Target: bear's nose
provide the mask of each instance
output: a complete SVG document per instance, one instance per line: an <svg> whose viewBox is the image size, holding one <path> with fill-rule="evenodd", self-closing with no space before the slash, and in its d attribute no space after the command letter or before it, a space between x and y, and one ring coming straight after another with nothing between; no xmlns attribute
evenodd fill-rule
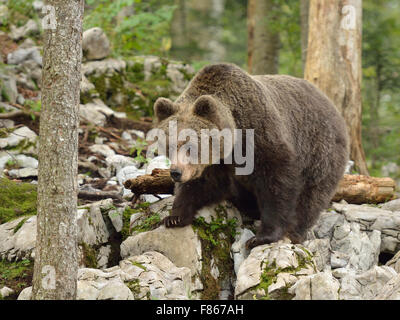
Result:
<svg viewBox="0 0 400 320"><path fill-rule="evenodd" d="M171 177L175 182L179 182L181 178L182 174L182 173L180 169L171 169L170 172Z"/></svg>

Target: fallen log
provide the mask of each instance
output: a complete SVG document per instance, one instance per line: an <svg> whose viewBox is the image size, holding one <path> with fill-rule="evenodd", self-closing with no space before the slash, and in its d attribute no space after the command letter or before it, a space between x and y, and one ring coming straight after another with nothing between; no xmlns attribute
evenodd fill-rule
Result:
<svg viewBox="0 0 400 320"><path fill-rule="evenodd" d="M394 199L395 197L394 193L396 185L394 180L388 177L382 178L359 175L344 175L343 179L339 183L336 193L332 201L339 201L344 200L349 203L356 204L361 204L365 203L374 204L385 202Z"/></svg>
<svg viewBox="0 0 400 320"><path fill-rule="evenodd" d="M107 120L106 127L117 128L121 130L127 130L134 129L145 132L146 133L151 129L153 125L152 122L148 121L145 119L147 121L134 120L127 118L118 118L112 115L111 116L107 118Z"/></svg>
<svg viewBox="0 0 400 320"><path fill-rule="evenodd" d="M144 194L173 194L174 188L174 183L170 176L170 170L166 169L154 169L151 175L146 175L140 176L134 179L127 180L124 184L125 188L129 189L137 196Z"/></svg>
<svg viewBox="0 0 400 320"><path fill-rule="evenodd" d="M332 200L336 202L343 200L349 203L356 204L368 203L375 204L385 202L394 198L395 184L394 180L390 178L382 178L359 175L344 175L338 186L336 193ZM137 196L144 194L173 194L174 187L174 183L170 176L170 171L167 169L154 169L151 175L144 175L134 179L130 179L125 182L125 188L129 189Z"/></svg>
<svg viewBox="0 0 400 320"><path fill-rule="evenodd" d="M117 202L123 202L123 199L121 195L120 195L116 192L96 191L95 192L91 191L84 191L80 190L78 193L78 198L84 200L97 201L111 198Z"/></svg>

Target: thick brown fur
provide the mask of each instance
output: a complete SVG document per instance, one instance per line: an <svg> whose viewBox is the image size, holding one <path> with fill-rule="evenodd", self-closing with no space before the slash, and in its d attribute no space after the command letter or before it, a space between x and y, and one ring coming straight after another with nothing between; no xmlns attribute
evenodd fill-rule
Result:
<svg viewBox="0 0 400 320"><path fill-rule="evenodd" d="M246 176L237 176L232 165L221 164L192 167L190 172L197 172L193 177L182 183L176 183L176 195L171 216L163 220L167 227L185 226L191 223L198 209L223 200L229 200L243 213L261 220L261 226L256 236L247 243L249 247L277 241L288 235L294 243L302 242L306 232L314 223L322 210L327 207L344 172L349 154L349 146L345 122L332 103L320 90L305 80L283 75L259 76L251 76L237 66L229 64L218 64L205 67L198 73L178 99L174 102L163 99L156 102L155 112L159 120L158 127L168 132L168 121L177 119L178 131L184 128L190 128L198 132L205 128L254 129L254 173ZM202 96L211 96L213 108L209 109Z"/></svg>

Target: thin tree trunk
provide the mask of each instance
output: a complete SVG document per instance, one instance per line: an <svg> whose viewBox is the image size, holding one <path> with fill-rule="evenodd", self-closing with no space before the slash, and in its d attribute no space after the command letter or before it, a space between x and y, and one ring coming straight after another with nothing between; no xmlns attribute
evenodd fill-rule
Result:
<svg viewBox="0 0 400 320"><path fill-rule="evenodd" d="M248 66L250 74L274 74L278 73L279 62L280 38L278 25L279 11L274 1L268 0L249 0L248 5L248 48Z"/></svg>
<svg viewBox="0 0 400 320"><path fill-rule="evenodd" d="M362 77L361 64L362 4L362 0L314 0L310 2L309 21L309 33L307 59L305 71L305 78L321 89L334 103L346 121L351 143L350 157L355 163L356 167L361 174L368 175L364 151L362 146L361 129L362 106L361 93L361 81Z"/></svg>
<svg viewBox="0 0 400 320"><path fill-rule="evenodd" d="M44 33L44 56L42 88L42 110L40 120L39 162L38 191L38 221L33 284L33 299L48 300L48 299L67 300L76 299L78 261L77 246L77 177L78 152L79 102L81 76L82 42L82 24L84 5L84 0L49 0L44 4L52 6L57 20L57 24L54 29L46 29Z"/></svg>
<svg viewBox="0 0 400 320"><path fill-rule="evenodd" d="M300 7L301 29L301 38L302 60L302 64L303 72L304 72L307 55L308 39L309 26L308 22L309 16L309 6L310 0L301 0L300 3Z"/></svg>

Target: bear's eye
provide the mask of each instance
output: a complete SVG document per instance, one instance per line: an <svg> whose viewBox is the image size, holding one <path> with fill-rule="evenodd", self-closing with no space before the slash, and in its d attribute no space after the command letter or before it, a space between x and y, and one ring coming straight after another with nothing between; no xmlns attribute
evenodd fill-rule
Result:
<svg viewBox="0 0 400 320"><path fill-rule="evenodd" d="M199 163L198 162L198 150L197 146L190 144L192 145L189 145L185 153L186 157L189 159L190 163L195 164Z"/></svg>

